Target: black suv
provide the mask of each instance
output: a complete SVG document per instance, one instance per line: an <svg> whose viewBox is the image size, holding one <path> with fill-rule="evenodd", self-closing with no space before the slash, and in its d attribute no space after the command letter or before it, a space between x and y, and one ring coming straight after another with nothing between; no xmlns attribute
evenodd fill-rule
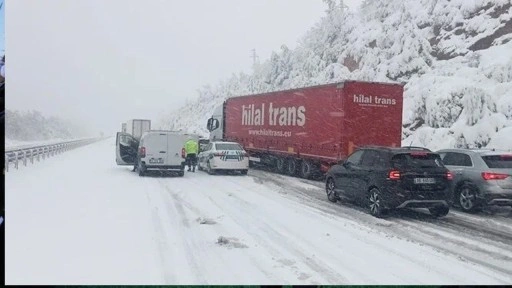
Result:
<svg viewBox="0 0 512 288"><path fill-rule="evenodd" d="M386 211L393 209L408 208L428 208L431 214L438 218L447 215L452 201L451 188L453 176L449 170L444 166L439 155L425 148L419 147L404 147L400 148L382 147L364 147L355 151L345 160L331 167L326 175L326 190L328 198L332 203L342 199L352 200L367 207L373 216L380 217L384 215Z"/></svg>

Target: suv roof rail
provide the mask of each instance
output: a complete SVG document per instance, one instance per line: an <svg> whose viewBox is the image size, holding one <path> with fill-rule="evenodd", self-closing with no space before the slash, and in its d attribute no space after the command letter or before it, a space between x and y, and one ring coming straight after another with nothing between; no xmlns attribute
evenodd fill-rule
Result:
<svg viewBox="0 0 512 288"><path fill-rule="evenodd" d="M511 152L512 150L501 149L495 148L471 148L473 149L468 149L474 152Z"/></svg>

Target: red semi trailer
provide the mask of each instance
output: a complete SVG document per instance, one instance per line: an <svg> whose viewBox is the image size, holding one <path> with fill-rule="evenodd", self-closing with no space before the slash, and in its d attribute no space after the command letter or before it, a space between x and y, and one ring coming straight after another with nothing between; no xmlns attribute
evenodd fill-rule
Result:
<svg viewBox="0 0 512 288"><path fill-rule="evenodd" d="M249 160L272 166L279 172L309 178L316 174L327 171L329 167L343 159L357 147L367 145L401 146L401 138L403 97L403 84L351 81L346 82L229 98L216 111L208 121L207 127L210 132L210 140L238 141L251 156Z"/></svg>

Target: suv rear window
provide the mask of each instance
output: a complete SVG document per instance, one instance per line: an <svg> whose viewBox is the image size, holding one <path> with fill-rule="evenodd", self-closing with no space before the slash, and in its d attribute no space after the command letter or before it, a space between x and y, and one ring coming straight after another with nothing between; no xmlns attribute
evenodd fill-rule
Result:
<svg viewBox="0 0 512 288"><path fill-rule="evenodd" d="M216 145L216 149L219 150L243 150L241 146L239 144L223 143L224 144L219 143L217 144Z"/></svg>
<svg viewBox="0 0 512 288"><path fill-rule="evenodd" d="M491 156L482 156L482 158L485 162L489 168L512 168L512 155L493 155Z"/></svg>
<svg viewBox="0 0 512 288"><path fill-rule="evenodd" d="M430 153L416 153L403 153L392 156L392 164L394 168L427 168L444 167L441 160L440 156L438 154Z"/></svg>

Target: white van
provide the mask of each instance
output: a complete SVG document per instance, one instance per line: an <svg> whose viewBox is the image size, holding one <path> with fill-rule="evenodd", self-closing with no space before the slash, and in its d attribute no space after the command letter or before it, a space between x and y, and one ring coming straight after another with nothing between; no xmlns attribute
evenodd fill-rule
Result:
<svg viewBox="0 0 512 288"><path fill-rule="evenodd" d="M196 137L178 132L173 131L155 130L151 130L143 134L139 141L128 133L118 132L116 142L116 163L119 165L134 165L140 176L142 176L149 170L162 170L177 171L179 176L184 176L185 160L185 155L184 144L189 137Z"/></svg>

